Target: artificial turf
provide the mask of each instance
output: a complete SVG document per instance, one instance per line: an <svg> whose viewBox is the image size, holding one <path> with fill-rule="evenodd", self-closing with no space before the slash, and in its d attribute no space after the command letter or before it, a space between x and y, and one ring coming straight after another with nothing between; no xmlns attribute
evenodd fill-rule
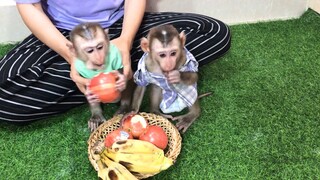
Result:
<svg viewBox="0 0 320 180"><path fill-rule="evenodd" d="M230 51L215 62L200 68L200 76L199 89L200 93L211 91L212 95L201 99L202 115L182 136L182 149L175 165L150 179L179 179L183 180L196 179L320 179L320 82L320 15L309 9L300 18L289 20L236 25L231 26L232 38L232 43ZM87 123L90 113L87 106L83 105L64 114L33 123L26 126L18 126L0 122L0 179L97 179L97 174L89 162L87 154L87 141L89 134ZM117 106L111 105L105 107L107 117L111 117ZM13 45L0 45L0 56L4 55Z"/></svg>

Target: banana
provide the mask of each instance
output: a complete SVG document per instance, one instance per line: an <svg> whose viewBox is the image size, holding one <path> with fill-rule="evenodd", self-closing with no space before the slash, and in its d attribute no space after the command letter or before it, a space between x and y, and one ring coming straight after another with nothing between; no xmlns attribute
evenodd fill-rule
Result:
<svg viewBox="0 0 320 180"><path fill-rule="evenodd" d="M116 152L106 149L103 153L108 157L114 161L117 162L123 162L121 161L129 162L134 164L142 162L145 163L154 163L154 164L162 162L164 157L164 153L163 151L158 153L130 153Z"/></svg>
<svg viewBox="0 0 320 180"><path fill-rule="evenodd" d="M108 178L106 180L138 180L131 172L122 165L109 159L109 158L102 154L101 153L101 158L102 162L104 162L108 168L107 169L107 176L103 176L105 175L105 171L104 169L102 173L100 177L99 175L99 170L98 173L98 177L102 178L104 177ZM102 179L104 180L106 179ZM99 167L99 164L98 165Z"/></svg>
<svg viewBox="0 0 320 180"><path fill-rule="evenodd" d="M110 149L115 152L124 153L133 153L148 154L159 153L163 153L163 150L159 148L153 144L149 142L135 139L126 139L128 140L123 140L115 142L109 149Z"/></svg>
<svg viewBox="0 0 320 180"><path fill-rule="evenodd" d="M119 163L123 165L131 172L142 174L156 174L163 170L167 169L173 164L173 160L164 156L164 152L158 153L148 153L150 154L144 153L130 153L114 152L108 149L105 149L102 154L102 156L106 156L108 157L114 161Z"/></svg>
<svg viewBox="0 0 320 180"><path fill-rule="evenodd" d="M98 175L99 179L104 180L108 180L109 178L108 179L109 170L103 163L101 159L100 155L95 155L95 159L98 166Z"/></svg>
<svg viewBox="0 0 320 180"><path fill-rule="evenodd" d="M165 157L164 157L162 162L156 163L146 163L142 161L140 162L131 163L130 161L128 162L122 161L121 163L131 172L140 174L144 175L145 174L154 175L162 171L167 169L173 164L173 160L169 158Z"/></svg>

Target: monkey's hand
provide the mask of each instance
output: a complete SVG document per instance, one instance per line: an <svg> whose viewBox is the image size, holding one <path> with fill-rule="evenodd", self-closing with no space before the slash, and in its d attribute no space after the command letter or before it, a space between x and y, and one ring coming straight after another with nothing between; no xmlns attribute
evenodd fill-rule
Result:
<svg viewBox="0 0 320 180"><path fill-rule="evenodd" d="M188 114L183 115L175 117L171 120L176 121L177 121L176 126L180 132L181 130L183 134L184 133L186 132L186 131L195 120L196 120L197 116L196 116L193 114L188 113Z"/></svg>
<svg viewBox="0 0 320 180"><path fill-rule="evenodd" d="M88 127L91 132L95 130L99 125L106 121L106 120L103 115L102 113L102 109L100 105L100 103L93 103L95 104L90 104L90 108L92 115L88 122Z"/></svg>
<svg viewBox="0 0 320 180"><path fill-rule="evenodd" d="M167 78L168 82L172 84L181 82L181 75L179 71L177 70L172 70L174 71L164 72L165 77Z"/></svg>
<svg viewBox="0 0 320 180"><path fill-rule="evenodd" d="M112 71L112 73L114 73L117 77L116 83L115 85L116 89L120 91L120 92L124 90L126 88L127 80L126 76L122 74L117 71Z"/></svg>
<svg viewBox="0 0 320 180"><path fill-rule="evenodd" d="M123 115L120 121L120 126L122 126L125 119L126 119L130 116L133 116L137 114L138 113L134 111L130 111L132 112L129 112Z"/></svg>
<svg viewBox="0 0 320 180"><path fill-rule="evenodd" d="M85 94L86 98L90 105L100 103L100 101L98 97L98 96L93 93L91 93L93 92L88 89L90 88L86 88L86 90Z"/></svg>
<svg viewBox="0 0 320 180"><path fill-rule="evenodd" d="M99 125L106 121L104 117L103 118L102 114L92 114L92 115L88 122L88 127L91 132L92 132L96 129L97 129Z"/></svg>

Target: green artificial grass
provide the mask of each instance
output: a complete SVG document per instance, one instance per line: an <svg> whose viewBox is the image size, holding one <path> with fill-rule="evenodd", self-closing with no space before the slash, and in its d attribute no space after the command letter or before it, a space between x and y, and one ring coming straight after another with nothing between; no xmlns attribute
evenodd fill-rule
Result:
<svg viewBox="0 0 320 180"><path fill-rule="evenodd" d="M179 179L183 180L196 179L320 179L320 136L319 131L320 123L319 119L320 113L320 15L309 9L303 16L298 19L250 24L235 25L231 26L232 36L232 45L230 51L224 56L215 62L200 68L200 76L199 89L200 93L211 91L212 95L201 99L202 113L200 118L182 136L182 150L174 166L149 179ZM97 174L89 162L87 155L87 141L89 134L87 127L87 119L91 116L88 107L84 105L61 115L33 123L27 126L17 126L0 122L0 179L97 179ZM107 118L110 118L117 107L108 104L105 108ZM0 50L0 55L4 55L13 45L1 45ZM147 106L143 106L141 110L145 110Z"/></svg>

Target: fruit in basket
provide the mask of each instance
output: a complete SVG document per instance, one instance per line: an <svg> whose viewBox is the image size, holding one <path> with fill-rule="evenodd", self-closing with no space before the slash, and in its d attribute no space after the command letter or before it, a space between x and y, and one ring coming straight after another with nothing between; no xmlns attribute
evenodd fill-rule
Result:
<svg viewBox="0 0 320 180"><path fill-rule="evenodd" d="M168 168L173 164L173 160L171 158L167 158L164 154L164 151L158 148L154 145L148 142L139 140L126 140L133 144L137 143L138 145L128 146L125 152L120 150L121 149L116 149L108 148L103 151L102 157L107 157L116 162L120 163L124 166L130 171L135 173L139 173L140 175L151 174L153 175L159 173L159 172ZM147 151L143 148L143 144L147 144L148 147L152 145L155 150ZM118 141L113 145L121 144L122 141ZM123 144L128 142L123 141Z"/></svg>
<svg viewBox="0 0 320 180"><path fill-rule="evenodd" d="M137 178L125 167L119 163L115 162L111 160L107 157L103 155L101 157L101 161L108 167L102 167L102 169L100 171L101 165L98 164L99 167L98 174L99 179L104 180L114 179L125 180L137 180Z"/></svg>
<svg viewBox="0 0 320 180"><path fill-rule="evenodd" d="M147 141L155 145L159 148L164 150L167 147L168 143L168 137L164 130L163 131L162 127L154 125L150 125L145 132L140 135L139 138L140 140Z"/></svg>
<svg viewBox="0 0 320 180"><path fill-rule="evenodd" d="M132 134L134 138L139 138L140 135L146 130L149 125L148 126L148 121L142 116L138 114L131 114L133 115L129 115L123 120L122 125L122 127L123 129L128 131Z"/></svg>
<svg viewBox="0 0 320 180"><path fill-rule="evenodd" d="M117 101L120 97L120 93L115 87L116 80L117 78L115 74L113 73L100 73L92 78L88 87L92 92L93 93L97 95L101 102L105 103L109 103Z"/></svg>
<svg viewBox="0 0 320 180"><path fill-rule="evenodd" d="M144 154L159 153L163 153L163 150L157 147L153 144L149 142L135 139L128 139L126 140L118 141L114 143L113 144L109 149L114 152L116 151L120 153L125 153L129 154L136 153Z"/></svg>
<svg viewBox="0 0 320 180"><path fill-rule="evenodd" d="M121 140L123 140L132 139L133 137L131 133L127 131L120 128L118 128L107 135L104 140L105 147L111 147L113 143Z"/></svg>

